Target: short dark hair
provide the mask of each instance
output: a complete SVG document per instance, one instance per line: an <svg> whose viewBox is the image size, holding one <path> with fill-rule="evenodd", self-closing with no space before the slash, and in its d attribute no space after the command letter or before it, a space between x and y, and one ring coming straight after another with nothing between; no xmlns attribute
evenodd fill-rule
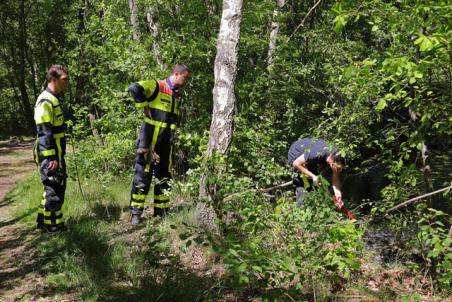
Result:
<svg viewBox="0 0 452 302"><path fill-rule="evenodd" d="M344 157L339 154L337 150L335 152L334 150L331 154L332 157L334 162L338 164L344 168L346 167L346 161Z"/></svg>
<svg viewBox="0 0 452 302"><path fill-rule="evenodd" d="M49 81L54 80L60 79L63 74L68 74L68 71L66 67L62 65L56 64L54 64L49 68L47 72L46 77L47 82L51 82Z"/></svg>
<svg viewBox="0 0 452 302"><path fill-rule="evenodd" d="M188 67L186 65L182 64L176 64L171 71L171 75L172 75L177 72L181 74L185 73L186 71L188 72L190 71Z"/></svg>

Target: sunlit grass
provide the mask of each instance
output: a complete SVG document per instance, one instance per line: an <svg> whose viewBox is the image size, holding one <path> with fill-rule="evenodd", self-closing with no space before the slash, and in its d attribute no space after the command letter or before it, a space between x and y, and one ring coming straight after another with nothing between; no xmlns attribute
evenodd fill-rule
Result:
<svg viewBox="0 0 452 302"><path fill-rule="evenodd" d="M130 225L129 203L130 181L128 177L105 181L81 180L83 195L75 179L68 179L63 211L68 231L51 236L34 229L37 209L43 190L39 175L35 172L16 187L7 197L13 204L12 214L19 223L26 225L28 230L37 234L32 243L39 258L36 269L46 281L49 297L59 297L67 293L75 293L85 301L97 301L102 300L117 301L133 297L133 301L152 301L157 299L185 301L194 301L207 294L204 289L211 279L199 277L193 278L190 272L191 267L184 268L184 264L189 264L191 247L185 247L185 241L180 239L178 234L184 232L187 224L195 226L195 218L192 209L183 208L163 219L151 217L151 210L147 207L145 223L141 227L135 228ZM151 193L147 201L153 197ZM181 254L183 259L176 255Z"/></svg>

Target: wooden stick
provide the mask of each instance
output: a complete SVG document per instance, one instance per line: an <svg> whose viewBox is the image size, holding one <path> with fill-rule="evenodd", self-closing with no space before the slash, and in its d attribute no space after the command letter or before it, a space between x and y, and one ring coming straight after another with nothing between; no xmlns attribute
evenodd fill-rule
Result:
<svg viewBox="0 0 452 302"><path fill-rule="evenodd" d="M290 186L292 183L292 181L291 181L278 185L268 188L262 188L257 190L260 192L266 193L271 191L272 191L272 190L284 187Z"/></svg>
<svg viewBox="0 0 452 302"><path fill-rule="evenodd" d="M408 200L384 212L387 214L400 208L408 204L413 202L427 197L433 195L446 191L452 189L452 184L447 187L425 194L422 195Z"/></svg>

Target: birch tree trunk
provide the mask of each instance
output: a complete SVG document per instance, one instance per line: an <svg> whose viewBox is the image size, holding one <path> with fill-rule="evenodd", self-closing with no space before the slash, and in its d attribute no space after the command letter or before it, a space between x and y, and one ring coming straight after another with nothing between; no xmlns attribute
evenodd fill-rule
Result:
<svg viewBox="0 0 452 302"><path fill-rule="evenodd" d="M147 11L146 15L150 33L153 38L152 46L154 57L154 58L159 66L161 71L167 70L163 60L161 55L160 48L157 42L158 33L159 33L158 25L156 19L157 11L154 7L150 7Z"/></svg>
<svg viewBox="0 0 452 302"><path fill-rule="evenodd" d="M278 18L280 14L280 10L281 10L285 3L285 0L276 0L277 5L274 10L273 15L269 40L269 45L268 49L267 60L268 70L271 71L275 58L276 47L277 43L277 38L279 30L279 25Z"/></svg>
<svg viewBox="0 0 452 302"><path fill-rule="evenodd" d="M240 27L242 8L242 0L224 0L222 15L217 43L217 53L214 68L214 76L213 101L214 103L212 120L210 128L207 156L211 158L215 154L227 157L232 139L233 131L233 119L235 108L236 99L234 93L235 81L237 69L238 46L240 35ZM206 198L215 199L216 184L208 184L209 175L202 175L200 185L200 198ZM198 207L198 217L203 224L213 226L214 213L212 209L201 203ZM223 168L213 167L213 171L207 171L210 173L221 174Z"/></svg>
<svg viewBox="0 0 452 302"><path fill-rule="evenodd" d="M139 21L138 18L138 11L137 0L130 0L128 1L129 5L130 15L130 20L133 30L133 38L135 41L139 41L140 39Z"/></svg>

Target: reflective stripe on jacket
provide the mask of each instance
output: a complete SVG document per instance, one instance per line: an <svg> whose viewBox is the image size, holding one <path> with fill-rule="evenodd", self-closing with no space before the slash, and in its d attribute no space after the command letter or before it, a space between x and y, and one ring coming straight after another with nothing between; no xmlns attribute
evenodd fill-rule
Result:
<svg viewBox="0 0 452 302"><path fill-rule="evenodd" d="M157 80L150 80L146 81L141 81L133 84L127 89L132 92L132 94L136 102L136 107L141 108L149 106L153 119L145 118L145 122L153 124L151 121L157 122L164 127L168 127L175 128L177 123L180 110L179 98L171 89L165 80L155 81Z"/></svg>

